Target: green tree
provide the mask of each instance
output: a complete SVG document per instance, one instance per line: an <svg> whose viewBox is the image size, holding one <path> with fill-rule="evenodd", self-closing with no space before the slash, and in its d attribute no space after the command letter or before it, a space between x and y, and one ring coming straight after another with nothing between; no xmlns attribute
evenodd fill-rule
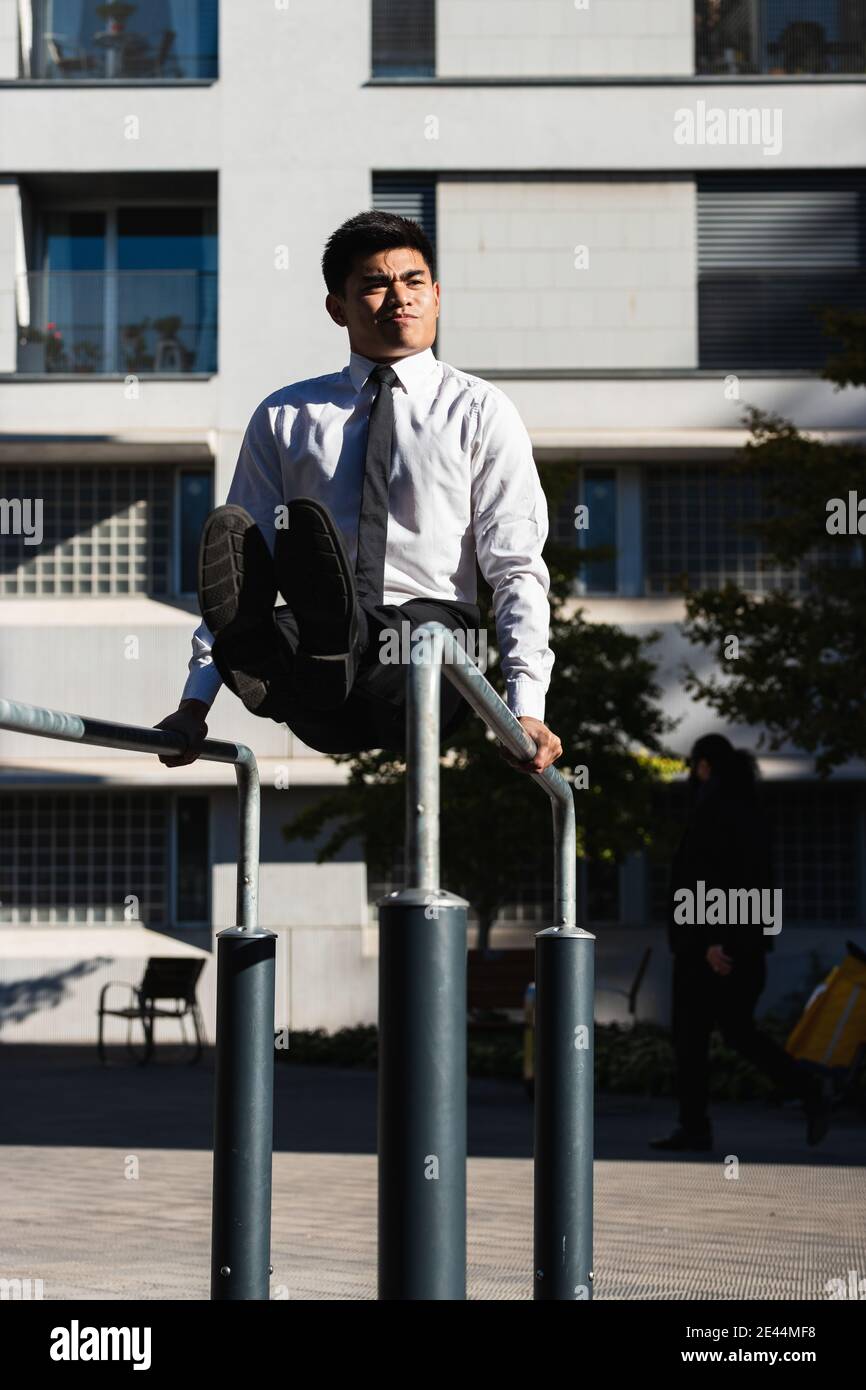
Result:
<svg viewBox="0 0 866 1390"><path fill-rule="evenodd" d="M607 623L589 623L569 598L579 565L610 553L601 549L579 551L576 545L549 539L543 554L551 575L551 644L556 657L546 709L546 722L560 737L565 752L558 766L567 777L585 766L587 787L574 787L579 858L611 861L652 841L652 789L669 770L663 738L673 724L662 714L649 648L658 634L641 639ZM479 944L486 945L492 923L526 873L548 872L552 886L551 812L548 798L522 774L509 769L480 719L471 715L445 747L441 761L441 856L443 886L466 897L479 914ZM319 864L330 859L351 839L361 840L371 878L387 878L403 840L405 820L405 760L387 752L335 755L335 761L348 765L348 782L304 810L282 831L287 839L324 837L317 854ZM539 470L551 516L573 496L576 468L543 464ZM486 675L501 695L504 691L496 648L490 590L479 574L479 603L489 635Z"/></svg>
<svg viewBox="0 0 866 1390"><path fill-rule="evenodd" d="M744 419L752 434L734 464L736 472L761 476L766 515L744 528L760 539L768 561L783 568L783 582L765 594L752 594L731 583L718 590L681 587L686 603L685 637L715 653L718 668L707 675L687 666L686 689L729 721L764 727L758 745L776 751L788 742L814 756L816 770L823 777L850 759L866 757L866 569L864 565L865 514L860 519L860 531L834 534L829 509L833 498L848 502L850 492L866 499L866 449L858 443L827 444L806 436L782 418L750 408ZM838 388L866 385L866 313L827 310L823 320L841 346L821 374ZM729 636L738 638L736 660L725 657ZM802 593L795 582L798 572L805 582Z"/></svg>

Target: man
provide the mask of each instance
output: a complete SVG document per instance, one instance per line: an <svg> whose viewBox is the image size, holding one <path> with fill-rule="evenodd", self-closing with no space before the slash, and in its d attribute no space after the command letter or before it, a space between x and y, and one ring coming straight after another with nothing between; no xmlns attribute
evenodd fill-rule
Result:
<svg viewBox="0 0 866 1390"><path fill-rule="evenodd" d="M806 1118L807 1143L819 1144L829 1129L830 1106L819 1080L755 1025L754 1012L766 982L766 955L772 948L772 936L763 932L764 921L724 921L722 926L699 919L688 923L676 918L677 893L686 888L696 899L701 881L707 893L720 888L728 902L731 890L772 890L772 859L765 817L758 800L756 765L748 751L735 749L723 735L709 734L697 739L690 756L690 815L671 868L668 934L674 961L672 989L672 1029L680 1122L670 1134L650 1141L650 1147L665 1151L712 1151L713 1134L708 1112L710 1035L715 1022L725 1043L769 1077L782 1094L802 1099Z"/></svg>
<svg viewBox="0 0 866 1390"><path fill-rule="evenodd" d="M184 756L161 758L168 767L193 762L207 733L206 715L222 682L254 713L285 723L309 746L329 753L405 747L405 665L388 659L403 625L438 620L455 631L471 655L481 619L476 600L476 558L491 589L508 706L537 745L534 759L511 764L529 773L542 771L562 755L561 741L542 721L554 654L549 650L549 574L541 555L548 528L547 510L526 430L510 399L496 387L438 361L432 351L441 300L430 242L417 222L390 214L372 211L353 217L330 236L322 261L330 319L349 332L350 361L341 372L283 387L260 403L248 424L226 506L217 508L205 525L200 549L199 594L203 621L193 636L193 654L179 709L156 726L182 733L189 742ZM442 738L450 736L468 714L468 706L446 679L442 692Z"/></svg>

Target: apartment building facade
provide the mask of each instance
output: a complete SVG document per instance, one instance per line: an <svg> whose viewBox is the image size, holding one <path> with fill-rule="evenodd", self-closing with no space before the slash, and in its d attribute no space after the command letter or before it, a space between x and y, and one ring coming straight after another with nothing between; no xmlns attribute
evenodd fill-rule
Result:
<svg viewBox="0 0 866 1390"><path fill-rule="evenodd" d="M866 0L271 0L174 0L96 4L89 0L0 0L0 499L41 500L41 532L7 524L0 539L0 692L20 701L151 726L178 703L196 620L195 555L203 515L226 494L247 420L260 400L286 382L341 368L349 355L344 335L324 313L319 261L328 232L357 210L377 205L416 215L434 238L443 293L439 357L498 383L518 405L540 460L580 461L581 499L591 499L592 543L615 545L616 560L586 569L578 596L588 615L639 632L662 628L659 673L681 751L717 720L682 694L682 604L669 587L683 570L706 585L731 577L759 590L773 580L731 520L753 514L756 492L728 469L750 403L835 439L864 437L863 402L821 380L822 342L809 307L815 300L866 307ZM212 1033L214 933L233 922L236 809L231 769L205 762L168 772L153 758L0 733L0 1041L92 1040L97 992L108 979L136 980L148 955L201 953L207 961L202 992ZM277 1026L334 1028L375 1019L377 958L373 884L357 847L318 867L315 845L286 840L286 822L345 774L278 724L253 718L223 690L209 719L210 734L251 744L264 781L260 920L279 933ZM866 916L866 807L861 766L819 785L793 749L761 763L777 815L786 909L768 1000L799 986L813 951L829 964ZM597 886L584 876L582 914L599 935L599 1017L616 1017L644 945L657 947L641 1004L643 1016L667 1016L667 966L658 871L635 855ZM545 915L544 885L518 882L493 944L528 944Z"/></svg>

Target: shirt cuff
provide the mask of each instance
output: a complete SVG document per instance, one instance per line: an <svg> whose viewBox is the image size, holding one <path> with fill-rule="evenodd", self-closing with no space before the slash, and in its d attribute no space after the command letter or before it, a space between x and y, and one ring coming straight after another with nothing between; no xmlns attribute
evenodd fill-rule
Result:
<svg viewBox="0 0 866 1390"><path fill-rule="evenodd" d="M222 684L222 678L212 660L206 664L191 669L181 695L181 700L194 699L201 701L210 706L213 702Z"/></svg>
<svg viewBox="0 0 866 1390"><path fill-rule="evenodd" d="M516 717L523 715L544 721L545 701L545 689L541 683L526 677L517 677L506 682L506 702L512 714Z"/></svg>

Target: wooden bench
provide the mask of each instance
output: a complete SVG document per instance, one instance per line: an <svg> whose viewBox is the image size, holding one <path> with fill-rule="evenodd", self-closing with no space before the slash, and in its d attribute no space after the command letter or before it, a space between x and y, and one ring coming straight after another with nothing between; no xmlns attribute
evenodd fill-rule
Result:
<svg viewBox="0 0 866 1390"><path fill-rule="evenodd" d="M154 1048L154 1025L157 1018L179 1020L183 1043L187 1042L185 1021L187 1017L191 1020L194 1036L194 1048L190 1063L194 1064L201 1057L205 1038L203 1022L196 995L196 986L205 962L202 958L174 957L148 959L142 982L138 985L120 981L109 981L100 992L98 1014L98 1052L101 1062L107 1062L104 1041L104 1019L111 1016L127 1020L126 1050L141 1066L150 1061ZM107 992L120 984L131 991L130 1003L123 1008L107 1008L105 1002ZM141 1023L144 1041L141 1053L137 1052L132 1040L133 1025L137 1022ZM158 1001L172 1001L174 1007L158 1007Z"/></svg>
<svg viewBox="0 0 866 1390"><path fill-rule="evenodd" d="M535 967L535 949L487 950L469 949L468 954L467 982L468 1025L473 1028L505 1028L522 1026L525 994L527 987L534 979ZM503 1016L516 1011L520 1013L519 1019Z"/></svg>

